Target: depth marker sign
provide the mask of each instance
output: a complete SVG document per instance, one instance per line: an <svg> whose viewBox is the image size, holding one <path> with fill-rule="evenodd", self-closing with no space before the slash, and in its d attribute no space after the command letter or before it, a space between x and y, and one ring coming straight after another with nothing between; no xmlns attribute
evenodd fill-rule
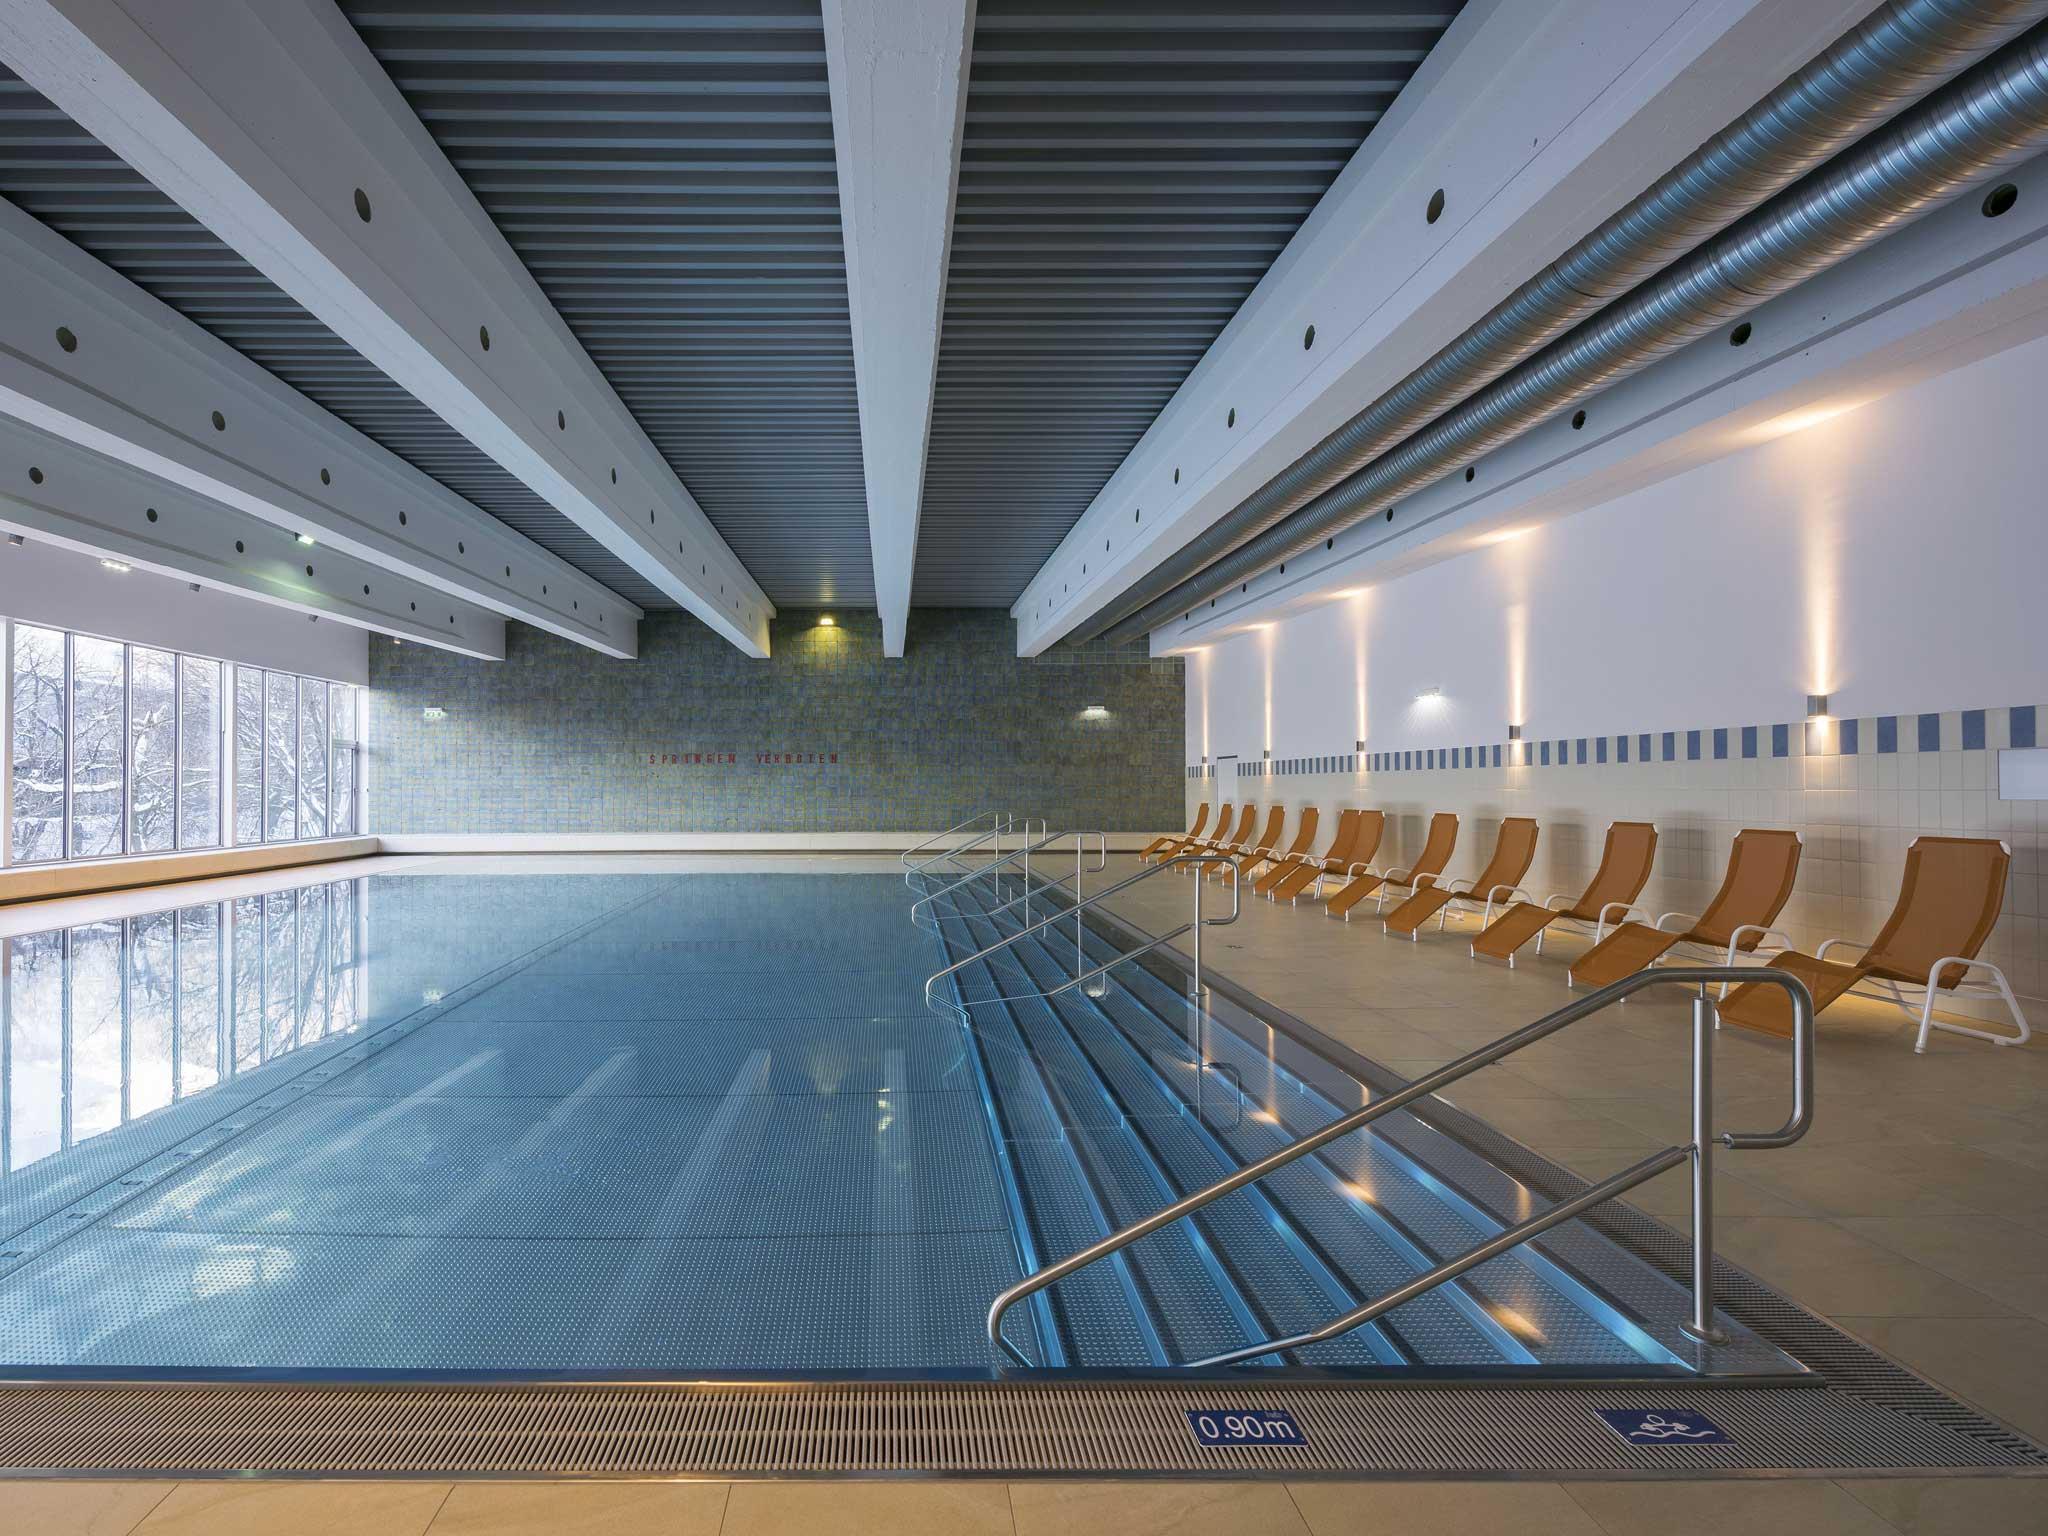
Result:
<svg viewBox="0 0 2048 1536"><path fill-rule="evenodd" d="M1208 1409L1187 1411L1188 1422L1198 1444L1207 1447L1253 1446L1257 1445L1304 1446L1308 1443L1290 1412L1274 1409Z"/></svg>

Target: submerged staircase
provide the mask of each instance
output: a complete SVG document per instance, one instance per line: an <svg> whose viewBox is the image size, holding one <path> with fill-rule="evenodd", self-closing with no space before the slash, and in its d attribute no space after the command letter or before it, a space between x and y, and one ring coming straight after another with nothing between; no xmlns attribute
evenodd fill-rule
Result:
<svg viewBox="0 0 2048 1536"><path fill-rule="evenodd" d="M1122 953L1094 924L1059 922L947 978L985 1108L1016 1237L1020 1274L1035 1272L1352 1110L1276 1064L1264 1049L1197 1012L1165 969L1125 963L1086 986L1045 995ZM1438 1132L1405 1111L1331 1145L1062 1281L1010 1315L1004 1337L1038 1366L1119 1367L1170 1366L1311 1328L1391 1290L1508 1226L1445 1170L1459 1161ZM1425 1368L1438 1375L1566 1367L1623 1374L1687 1367L1630 1308L1536 1245L1523 1245L1347 1334L1258 1365ZM1025 929L1022 877L997 872L953 887L927 910L948 966ZM1565 1246L1599 1245L1649 1311L1678 1310L1683 1288L1575 1223ZM1069 904L1053 884L1033 885L1038 918Z"/></svg>

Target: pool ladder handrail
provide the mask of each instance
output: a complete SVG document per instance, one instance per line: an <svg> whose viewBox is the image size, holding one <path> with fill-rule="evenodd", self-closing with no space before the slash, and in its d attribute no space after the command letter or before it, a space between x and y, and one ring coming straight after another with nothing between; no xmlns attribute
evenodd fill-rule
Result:
<svg viewBox="0 0 2048 1536"><path fill-rule="evenodd" d="M901 852L898 860L904 866L906 886L910 885L913 877L935 865L949 861L957 861L959 856L993 840L995 853L1000 853L1002 833L1016 829L1017 820L1013 813L989 813L985 812ZM910 863L910 856L933 845L936 841L979 821L983 816L992 816L992 826L974 837L915 864Z"/></svg>
<svg viewBox="0 0 2048 1536"><path fill-rule="evenodd" d="M987 1336L1000 1353L1029 1368L1033 1363L1001 1335L1003 1317L1012 1306L1086 1267L1331 1143L1648 987L1666 985L1698 986L1693 1003L1693 1140L1660 1151L1350 1312L1308 1332L1263 1341L1190 1362L1187 1369L1219 1367L1327 1341L1362 1325L1687 1160L1693 1164L1693 1311L1681 1330L1698 1342L1715 1345L1725 1339L1714 1323L1712 1163L1714 1143L1736 1150L1779 1148L1798 1142L1812 1123L1814 1004L1806 984L1787 970L1723 965L1648 969L1620 979L1445 1065L1196 1192L1019 1281L996 1296L987 1315ZM1788 992L1794 1018L1793 1111L1780 1130L1765 1133L1712 1132L1714 1020L1705 988L1725 981L1778 985Z"/></svg>
<svg viewBox="0 0 2048 1536"><path fill-rule="evenodd" d="M1090 969L1080 969L1079 942L1085 912L1108 898L1178 865L1237 864L1236 855L1192 854L1160 861L1085 898L1080 898L1063 910L1034 922L929 976L924 989L928 1008L939 1012L942 1006L933 989L949 977L978 961L983 961L1056 924L1072 921L1077 935L1077 975L1048 990L972 1000L975 1006L1058 996L1100 978L1116 967L1137 959L1185 935L1193 934L1190 1002L1199 1008L1203 997L1201 935L1205 926L1225 926L1237 921L1241 912L1241 880L1230 881L1232 900L1228 916L1212 917L1205 915L1203 898L1208 881L1195 881L1191 921ZM964 1005L944 1005L965 1017Z"/></svg>
<svg viewBox="0 0 2048 1536"><path fill-rule="evenodd" d="M961 920L974 915L993 917L1021 903L1025 905L1027 920L1032 893L1030 859L1032 854L1068 837L1075 837L1076 872L1073 878L1078 880L1082 872L1087 839L1097 839L1098 859L1093 869L1099 873L1107 864L1106 833L1101 831L1064 831L1047 833L976 868L945 886L932 891L912 903L908 913L912 922L918 924L918 911L970 883L988 876L999 869L1021 861L1025 889L1020 895L985 913L938 912L934 905L932 914L934 921L950 918ZM1066 886L1069 877L1063 876L1058 880L1040 884L1038 891ZM1027 818L1024 824L1028 835L1032 821ZM1046 824L1041 817L1036 823L1042 830Z"/></svg>

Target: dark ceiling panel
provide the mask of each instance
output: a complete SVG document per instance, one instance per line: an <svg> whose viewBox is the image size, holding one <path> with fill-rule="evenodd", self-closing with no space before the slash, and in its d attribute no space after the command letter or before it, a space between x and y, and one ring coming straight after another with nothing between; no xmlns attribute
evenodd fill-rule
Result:
<svg viewBox="0 0 2048 1536"><path fill-rule="evenodd" d="M1301 0L1272 8L1216 1L979 0L913 599L922 604L1009 605L1080 516L1282 249L1459 10L1463 0Z"/></svg>
<svg viewBox="0 0 2048 1536"><path fill-rule="evenodd" d="M619 394L773 602L872 603L873 593L829 97L819 0L751 0L742 6L687 0L344 0L343 9Z"/></svg>

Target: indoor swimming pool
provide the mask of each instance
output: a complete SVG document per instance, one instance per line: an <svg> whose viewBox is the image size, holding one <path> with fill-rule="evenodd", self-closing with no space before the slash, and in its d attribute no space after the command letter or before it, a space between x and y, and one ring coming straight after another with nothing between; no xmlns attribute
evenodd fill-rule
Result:
<svg viewBox="0 0 2048 1536"><path fill-rule="evenodd" d="M1024 925L1018 882L971 881L911 917L922 882L791 864L787 873L386 875L326 882L7 939L0 1094L0 1363L9 1375L702 1376L724 1373L984 1377L1002 1368L984 1330L991 1299L1021 1278L1359 1106L1375 1090L1338 1054L1227 1001L1192 1010L1179 969L1154 957L1118 966L1101 985L1041 995L1135 942L1122 928L1064 921L961 971L926 1003L927 978ZM1135 1372L1172 1366L1322 1323L1486 1239L1551 1201L1462 1129L1464 1117L1402 1112L1129 1247L1010 1312L1005 1336L1031 1370ZM1710 1361L1679 1329L1688 1305L1682 1273L1577 1220L1339 1338L1253 1369L1476 1376L1799 1375L1799 1366L1737 1325ZM1038 888L1034 918L1064 898Z"/></svg>

